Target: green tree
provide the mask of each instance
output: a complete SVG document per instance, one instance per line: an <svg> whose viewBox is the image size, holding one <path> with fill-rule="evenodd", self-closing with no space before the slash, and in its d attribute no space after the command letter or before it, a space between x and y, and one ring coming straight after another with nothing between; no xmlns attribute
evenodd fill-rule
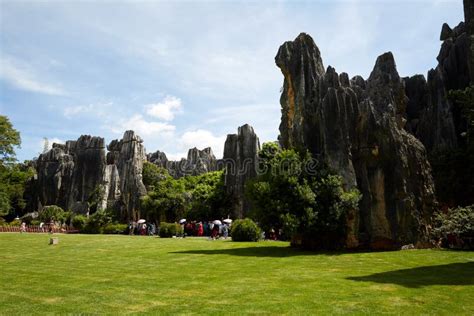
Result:
<svg viewBox="0 0 474 316"><path fill-rule="evenodd" d="M224 187L224 182L223 171L216 171L207 173L197 176L188 176L181 179L185 182L185 187L189 197L190 197L190 202L187 208L186 218L194 220L207 220L221 218L227 216L230 201Z"/></svg>
<svg viewBox="0 0 474 316"><path fill-rule="evenodd" d="M54 221L65 222L68 216L68 213L64 211L61 207L55 205L51 205L49 206L45 206L39 213L39 220L46 222Z"/></svg>
<svg viewBox="0 0 474 316"><path fill-rule="evenodd" d="M343 246L345 230L345 215L349 210L357 208L360 195L356 189L344 191L341 177L331 173L327 168L321 165L314 169L315 162L309 153L299 153L293 150L280 150L268 156L269 149L275 148L274 144L266 147L264 143L263 149L268 151L263 156L261 163L266 165L265 173L261 175L247 185L246 192L255 207L253 216L266 231L273 229L282 229L287 239L300 240L303 247L320 248L337 248Z"/></svg>
<svg viewBox="0 0 474 316"><path fill-rule="evenodd" d="M10 215L10 217L17 215L22 215L26 205L24 197L25 188L28 182L34 174L34 170L31 165L27 163L21 164L15 163L15 148L20 146L21 140L19 132L15 130L7 117L0 115L0 216Z"/></svg>
<svg viewBox="0 0 474 316"><path fill-rule="evenodd" d="M162 170L159 170L153 167L147 166L148 171L152 171L147 178L146 182L149 188L148 194L141 198L141 208L145 216L148 220L163 221L176 221L185 214L186 200L185 188L184 183L173 178L169 174L165 169L156 167ZM158 174L159 178L154 177Z"/></svg>
<svg viewBox="0 0 474 316"><path fill-rule="evenodd" d="M143 175L143 182L147 189L148 190L153 189L153 187L157 185L160 181L165 180L170 176L167 170L163 168L161 168L154 164L149 162L145 162L143 166L142 177Z"/></svg>
<svg viewBox="0 0 474 316"><path fill-rule="evenodd" d="M229 208L229 200L225 191L223 175L223 171L211 172L196 176L186 176L179 179L175 179L169 175L168 171L151 163L145 163L143 170L143 181L149 193L141 199L141 209L145 217L149 220L164 221L168 221L172 222L184 217L190 220L214 219L226 216Z"/></svg>
<svg viewBox="0 0 474 316"><path fill-rule="evenodd" d="M458 207L454 209L449 209L443 213L442 211L435 213L433 223L432 235L435 239L439 240L446 246L458 246L464 248L474 249L474 205L464 207Z"/></svg>
<svg viewBox="0 0 474 316"><path fill-rule="evenodd" d="M20 135L18 131L14 129L11 123L7 117L0 115L0 164L12 162L16 160L15 155L15 147L19 147L21 143Z"/></svg>

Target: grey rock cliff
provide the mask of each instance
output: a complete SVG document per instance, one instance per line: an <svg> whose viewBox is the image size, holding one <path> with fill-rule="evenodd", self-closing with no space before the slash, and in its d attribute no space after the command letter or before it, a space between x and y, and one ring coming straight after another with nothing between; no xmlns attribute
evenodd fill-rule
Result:
<svg viewBox="0 0 474 316"><path fill-rule="evenodd" d="M188 175L194 176L218 170L218 163L210 147L200 150L195 147L188 150L187 159L182 159L179 161L172 161L168 160L165 153L158 151L147 155L147 159L148 161L168 170L168 171L173 177L178 178Z"/></svg>
<svg viewBox="0 0 474 316"><path fill-rule="evenodd" d="M89 206L96 203L96 209L114 208L120 212L120 216L125 219L137 219L139 215L137 207L140 197L147 193L142 182L142 170L143 162L146 158L142 140L132 131L126 131L122 140L113 140L108 147L109 151L106 156L104 139L99 137L82 136L76 141L69 141L64 144L53 144L53 148L47 152L39 156L35 164L37 176L33 183L35 202L33 203L35 208L40 210L47 205L58 205L64 209L79 213L88 214L91 210ZM98 195L99 201L92 201L94 195Z"/></svg>
<svg viewBox="0 0 474 316"><path fill-rule="evenodd" d="M36 163L37 177L37 184L36 184L39 208L48 205L58 205L66 209L81 213L89 213L88 203L95 190L102 185L102 181L104 174L105 162L105 150L104 139L99 137L92 137L88 135L83 135L76 141L68 141L65 145L59 144L53 144L53 148L44 154L40 155Z"/></svg>
<svg viewBox="0 0 474 316"><path fill-rule="evenodd" d="M222 162L225 166L225 183L226 191L231 197L233 206L232 215L235 218L243 218L249 212L250 204L244 195L245 183L256 176L257 172L258 154L260 147L259 139L250 125L246 124L238 128L238 134L228 134L224 147L224 153Z"/></svg>
<svg viewBox="0 0 474 316"><path fill-rule="evenodd" d="M464 89L474 80L473 63L474 50L473 41L472 12L473 8L472 1L464 1L465 9L466 23L462 22L452 30L446 23L443 25L440 38L443 42L437 59L438 63L437 68L429 70L427 80L421 75L404 78L405 92L409 100L407 107L407 130L420 139L430 153L457 148L462 141L461 135L465 132L466 123L460 115L460 110L457 105L452 103L447 97L450 90Z"/></svg>
<svg viewBox="0 0 474 316"><path fill-rule="evenodd" d="M285 148L307 149L343 177L346 187L357 187L363 195L359 210L348 215L347 247L396 248L403 244L424 240L435 200L430 167L423 144L404 129L406 108L408 101L403 83L398 74L392 54L387 52L378 58L369 79L365 82L360 76L348 80L347 74L338 75L334 68L328 67L325 72L319 50L311 37L303 32L294 41L284 43L280 48L275 60L284 77L284 85L281 98L282 118L280 129L280 143Z"/></svg>

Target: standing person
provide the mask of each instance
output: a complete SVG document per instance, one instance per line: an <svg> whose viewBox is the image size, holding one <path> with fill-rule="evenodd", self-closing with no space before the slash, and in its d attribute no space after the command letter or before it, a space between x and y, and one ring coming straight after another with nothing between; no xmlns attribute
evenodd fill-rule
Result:
<svg viewBox="0 0 474 316"><path fill-rule="evenodd" d="M227 224L225 222L222 228L223 235L224 239L227 239L228 237L228 232L229 228Z"/></svg>
<svg viewBox="0 0 474 316"><path fill-rule="evenodd" d="M206 221L204 221L203 224L203 235L205 236L209 236L210 234L209 223Z"/></svg>
<svg viewBox="0 0 474 316"><path fill-rule="evenodd" d="M44 233L45 232L44 229L44 222L41 222L40 225L40 231Z"/></svg>
<svg viewBox="0 0 474 316"><path fill-rule="evenodd" d="M54 230L54 222L52 219L49 224L48 231L50 234L53 234Z"/></svg>
<svg viewBox="0 0 474 316"><path fill-rule="evenodd" d="M213 238L214 232L214 226L215 226L213 222L209 222L209 225L210 237Z"/></svg>
<svg viewBox="0 0 474 316"><path fill-rule="evenodd" d="M181 228L181 233L182 231L181 237L184 238L185 238L186 234L185 231L185 227L186 223L185 225L186 222L184 222L180 224Z"/></svg>
<svg viewBox="0 0 474 316"><path fill-rule="evenodd" d="M146 235L147 227L146 223L143 223L143 224L141 228L141 235L144 235L142 236Z"/></svg>
<svg viewBox="0 0 474 316"><path fill-rule="evenodd" d="M26 233L26 223L24 222L22 222L20 230L20 233Z"/></svg>
<svg viewBox="0 0 474 316"><path fill-rule="evenodd" d="M211 235L212 239L216 239L218 238L219 230L219 225L215 224L213 224L212 233Z"/></svg>
<svg viewBox="0 0 474 316"><path fill-rule="evenodd" d="M198 230L198 231L197 235L199 236L203 236L204 231L203 224L204 223L200 222L197 224Z"/></svg>

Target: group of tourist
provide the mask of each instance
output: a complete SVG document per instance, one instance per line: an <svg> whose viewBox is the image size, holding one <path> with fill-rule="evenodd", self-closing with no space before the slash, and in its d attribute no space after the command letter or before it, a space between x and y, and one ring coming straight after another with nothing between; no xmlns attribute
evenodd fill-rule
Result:
<svg viewBox="0 0 474 316"><path fill-rule="evenodd" d="M223 223L219 221L193 221L189 222L183 221L180 224L182 228L182 232L184 232L177 237L195 236L200 237L206 236L212 239L216 239L221 238L228 239L231 223ZM128 226L128 235L134 235L151 236L159 234L159 227L153 223L139 222L131 221Z"/></svg>
<svg viewBox="0 0 474 316"><path fill-rule="evenodd" d="M152 236L156 234L156 225L152 223L147 224L146 222L134 222L134 221L129 223L128 230L128 234L131 235L141 235L146 236L144 235Z"/></svg>
<svg viewBox="0 0 474 316"><path fill-rule="evenodd" d="M64 222L63 224L55 223L54 221L50 221L50 222L45 224L44 222L40 222L39 226L33 225L27 225L26 222L22 222L19 228L19 232L21 233L34 232L40 232L44 233L47 232L49 233L60 232L64 233L68 231L68 227Z"/></svg>
<svg viewBox="0 0 474 316"><path fill-rule="evenodd" d="M229 223L223 223L220 221L203 221L205 222L199 221L200 222L194 221L189 222L183 222L181 223L184 232L184 236L207 236L213 239L217 239L221 237L227 239L229 235L230 225Z"/></svg>

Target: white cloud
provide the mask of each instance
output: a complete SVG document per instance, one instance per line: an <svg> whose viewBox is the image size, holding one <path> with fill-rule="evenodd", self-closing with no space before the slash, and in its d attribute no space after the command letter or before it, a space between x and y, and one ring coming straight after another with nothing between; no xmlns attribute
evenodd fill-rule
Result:
<svg viewBox="0 0 474 316"><path fill-rule="evenodd" d="M55 138L44 138L38 142L38 150L41 154L43 152L51 149L53 144L55 143L59 144L63 144L66 143L62 140L58 138L54 137Z"/></svg>
<svg viewBox="0 0 474 316"><path fill-rule="evenodd" d="M108 129L115 133L120 134L127 130L134 130L138 135L142 137L147 136L172 136L175 130L175 126L164 122L148 121L140 114L134 114L130 119L121 121L119 123L112 126L108 126Z"/></svg>
<svg viewBox="0 0 474 316"><path fill-rule="evenodd" d="M173 161L179 161L183 158L186 158L187 156L187 152L180 152L176 153L165 153L167 157L168 160Z"/></svg>
<svg viewBox="0 0 474 316"><path fill-rule="evenodd" d="M44 82L44 78L39 78L31 68L25 64L11 58L1 58L0 77L14 87L21 90L51 95L64 95L66 94L61 88Z"/></svg>
<svg viewBox="0 0 474 316"><path fill-rule="evenodd" d="M178 147L182 150L187 150L191 148L196 147L199 149L203 149L207 147L211 147L215 156L218 158L222 158L224 145L227 136L216 136L211 132L207 130L201 129L197 129L197 130L185 132L180 138L178 143Z"/></svg>
<svg viewBox="0 0 474 316"><path fill-rule="evenodd" d="M182 113L182 104L181 99L173 96L166 96L161 102L153 104L146 105L146 112L148 115L168 121L172 121L174 118L176 113Z"/></svg>
<svg viewBox="0 0 474 316"><path fill-rule="evenodd" d="M107 102L105 103L98 103L92 104L66 107L63 112L64 116L69 119L73 118L78 115L85 114L93 114L96 116L101 117L105 116L107 111L106 110L110 108L113 104L113 102Z"/></svg>

